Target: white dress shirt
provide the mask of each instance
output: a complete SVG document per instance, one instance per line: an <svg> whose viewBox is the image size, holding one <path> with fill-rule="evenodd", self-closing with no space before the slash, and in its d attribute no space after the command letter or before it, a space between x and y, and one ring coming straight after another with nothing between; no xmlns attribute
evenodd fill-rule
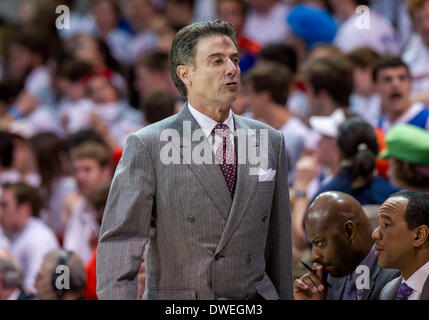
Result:
<svg viewBox="0 0 429 320"><path fill-rule="evenodd" d="M420 298L425 282L429 275L429 261L419 269L405 281L403 278L402 282L404 282L415 291L408 297L408 300L420 300Z"/></svg>
<svg viewBox="0 0 429 320"><path fill-rule="evenodd" d="M429 71L428 67L429 63L429 48L424 42L421 36L417 34L414 34L409 43L403 53L402 58L409 68L412 76L412 89L413 93L427 92L429 89Z"/></svg>
<svg viewBox="0 0 429 320"><path fill-rule="evenodd" d="M34 284L36 275L46 254L52 250L57 249L59 246L57 239L52 230L50 229L38 218L32 217L28 222L24 229L11 237L10 242L12 255L17 259L24 274L24 279L23 284L25 290L34 291Z"/></svg>
<svg viewBox="0 0 429 320"><path fill-rule="evenodd" d="M201 128L205 136L208 140L212 147L214 153L215 155L217 150L219 146L222 146L222 139L220 136L211 134L214 128L218 122L207 116L197 110L188 102L188 106L189 110ZM234 140L232 136L232 132L235 132L234 120L233 119L232 112L230 109L228 117L223 123L226 124L231 131L229 136L233 147L234 147ZM213 138L215 138L214 144L213 142Z"/></svg>
<svg viewBox="0 0 429 320"><path fill-rule="evenodd" d="M80 201L72 212L69 221L65 228L63 242L63 248L67 250L72 251L79 256L84 264L88 262L92 255L93 251L90 241L92 238L98 235L100 226L97 219L96 212L91 207L85 198L81 197L78 201Z"/></svg>

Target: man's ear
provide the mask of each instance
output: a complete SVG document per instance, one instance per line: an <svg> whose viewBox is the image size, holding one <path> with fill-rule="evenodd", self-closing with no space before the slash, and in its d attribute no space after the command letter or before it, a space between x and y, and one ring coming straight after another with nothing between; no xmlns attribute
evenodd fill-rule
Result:
<svg viewBox="0 0 429 320"><path fill-rule="evenodd" d="M343 231L346 238L350 241L354 239L356 235L356 227L354 223L350 220L347 220L343 225Z"/></svg>
<svg viewBox="0 0 429 320"><path fill-rule="evenodd" d="M420 225L422 226L419 226L414 229L414 233L413 246L416 247L420 247L424 246L424 245L428 239L429 233L429 227L425 225Z"/></svg>
<svg viewBox="0 0 429 320"><path fill-rule="evenodd" d="M176 73L177 75L187 87L191 87L192 85L192 78L191 80L189 69L190 67L186 65L179 65L178 67L177 65Z"/></svg>

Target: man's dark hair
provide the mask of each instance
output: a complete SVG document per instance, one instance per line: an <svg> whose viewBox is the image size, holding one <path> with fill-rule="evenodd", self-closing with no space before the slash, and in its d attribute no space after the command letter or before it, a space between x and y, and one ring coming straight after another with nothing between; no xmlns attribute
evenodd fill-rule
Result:
<svg viewBox="0 0 429 320"><path fill-rule="evenodd" d="M0 165L4 168L8 168L12 166L12 161L14 145L13 142L13 136L9 133L4 131L0 131Z"/></svg>
<svg viewBox="0 0 429 320"><path fill-rule="evenodd" d="M246 16L249 10L249 3L245 0L217 0L217 6L219 9L219 6L222 2L227 1L232 1L240 5L241 9L241 12L243 16Z"/></svg>
<svg viewBox="0 0 429 320"><path fill-rule="evenodd" d="M353 0L353 2L354 2L356 6L364 5L369 7L370 3L370 1L368 0Z"/></svg>
<svg viewBox="0 0 429 320"><path fill-rule="evenodd" d="M429 190L429 181L428 177L421 174L417 169L417 165L395 158L391 158L394 164L392 167L392 173L395 177L395 178L400 184L408 189L421 190L419 191Z"/></svg>
<svg viewBox="0 0 429 320"><path fill-rule="evenodd" d="M34 32L26 31L18 34L13 41L13 43L25 48L34 54L38 54L41 56L43 64L47 60L49 53L49 49L48 51L49 46L47 43L46 37L40 32Z"/></svg>
<svg viewBox="0 0 429 320"><path fill-rule="evenodd" d="M355 67L362 68L360 69L372 68L379 57L378 53L372 49L368 47L361 47L354 50L353 50L347 54L347 57Z"/></svg>
<svg viewBox="0 0 429 320"><path fill-rule="evenodd" d="M51 195L53 181L58 177L64 175L62 159L65 154L64 144L62 139L56 134L52 132L41 132L30 138L30 143L37 162L38 167L42 182L42 186L45 188L49 195Z"/></svg>
<svg viewBox="0 0 429 320"><path fill-rule="evenodd" d="M393 68L404 67L406 70L408 75L410 75L410 73L408 65L400 58L396 56L388 55L384 55L377 60L374 66L372 77L374 82L377 81L378 74L383 70L389 68Z"/></svg>
<svg viewBox="0 0 429 320"><path fill-rule="evenodd" d="M139 60L137 64L137 66L146 68L148 70L156 72L156 71L161 72L167 71L169 69L169 65L168 54L164 52L160 51L154 51L142 56Z"/></svg>
<svg viewBox="0 0 429 320"><path fill-rule="evenodd" d="M39 216L40 209L42 208L42 200L40 195L37 189L23 182L19 182L15 183L6 183L2 185L3 190L9 190L13 191L18 205L21 205L25 203L30 203L32 208L32 216L37 217Z"/></svg>
<svg viewBox="0 0 429 320"><path fill-rule="evenodd" d="M285 106L288 98L288 94L293 78L291 71L286 67L277 63L270 63L266 62L264 63L260 63L250 70L246 76L245 82L249 84L255 92L262 92L266 91L270 93L271 99L276 103Z"/></svg>
<svg viewBox="0 0 429 320"><path fill-rule="evenodd" d="M339 127L336 140L344 159L351 161L351 174L352 180L351 187L354 192L358 192L372 182L376 159L379 149L375 132L372 126L364 120L358 117L352 117Z"/></svg>
<svg viewBox="0 0 429 320"><path fill-rule="evenodd" d="M429 226L429 195L425 193L421 192L409 191L400 191L390 196L390 198L395 197L401 197L407 199L408 201L407 207L404 216L404 218L407 223L409 229L411 230L419 226L424 225Z"/></svg>
<svg viewBox="0 0 429 320"><path fill-rule="evenodd" d="M172 95L167 92L162 91L158 91L153 93L146 97L142 106L143 111L145 115L145 120L151 124L162 120L174 114L175 99Z"/></svg>
<svg viewBox="0 0 429 320"><path fill-rule="evenodd" d="M354 85L353 74L353 69L351 64L346 57L336 55L338 56L326 56L317 58L313 58L306 62L303 67L302 70L304 77L310 84L317 95L321 90L325 90L334 101L341 106L347 107L349 104L350 95L352 94Z"/></svg>
<svg viewBox="0 0 429 320"><path fill-rule="evenodd" d="M93 70L92 65L87 63L83 61L73 59L65 62L58 69L56 76L59 78L63 78L75 83L83 79L84 77L89 75Z"/></svg>
<svg viewBox="0 0 429 320"><path fill-rule="evenodd" d="M257 56L261 59L267 60L285 65L287 67L295 74L297 70L297 56L296 52L294 48L286 44L280 43L273 43L275 44L270 44L262 48L262 49Z"/></svg>
<svg viewBox="0 0 429 320"><path fill-rule="evenodd" d="M238 46L234 29L230 23L218 20L209 20L207 21L197 22L187 26L178 31L173 39L170 54L170 69L172 78L181 95L186 96L187 94L187 90L185 85L181 80L176 73L177 67L180 65L187 65L195 67L195 49L198 41L203 38L215 35L226 35L231 39L238 49Z"/></svg>
<svg viewBox="0 0 429 320"><path fill-rule="evenodd" d="M108 166L112 166L112 159L110 151L105 145L96 142L88 141L90 142L85 142L73 148L70 152L70 157L72 160L88 158L94 160L98 163L100 167Z"/></svg>
<svg viewBox="0 0 429 320"><path fill-rule="evenodd" d="M0 81L0 102L4 103L7 105L13 104L13 102L19 94L24 87L24 83L25 82L20 79L4 78Z"/></svg>

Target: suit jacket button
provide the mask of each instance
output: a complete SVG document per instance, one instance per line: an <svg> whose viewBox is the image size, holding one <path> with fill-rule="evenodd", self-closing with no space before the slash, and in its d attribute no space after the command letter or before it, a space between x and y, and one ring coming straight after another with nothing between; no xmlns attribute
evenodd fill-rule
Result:
<svg viewBox="0 0 429 320"><path fill-rule="evenodd" d="M247 262L250 263L251 263L253 259L252 255L249 254L247 257Z"/></svg>
<svg viewBox="0 0 429 320"><path fill-rule="evenodd" d="M195 220L196 219L192 216L188 216L187 219L187 220L189 223L193 223Z"/></svg>
<svg viewBox="0 0 429 320"><path fill-rule="evenodd" d="M262 218L262 222L265 223L268 217L268 216L266 213Z"/></svg>
<svg viewBox="0 0 429 320"><path fill-rule="evenodd" d="M224 256L219 253L215 255L215 261L217 261L224 257Z"/></svg>

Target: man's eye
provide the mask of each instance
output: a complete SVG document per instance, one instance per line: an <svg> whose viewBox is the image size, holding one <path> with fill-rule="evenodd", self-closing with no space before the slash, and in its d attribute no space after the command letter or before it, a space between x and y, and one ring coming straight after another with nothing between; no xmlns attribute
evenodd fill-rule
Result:
<svg viewBox="0 0 429 320"><path fill-rule="evenodd" d="M316 241L316 246L321 247L325 246L324 245L324 242L322 241L318 241L317 243Z"/></svg>
<svg viewBox="0 0 429 320"><path fill-rule="evenodd" d="M387 223L383 223L383 227L386 228L390 226L391 225Z"/></svg>
<svg viewBox="0 0 429 320"><path fill-rule="evenodd" d="M221 65L223 61L220 59L216 59L214 62L214 63L219 65L220 63Z"/></svg>

